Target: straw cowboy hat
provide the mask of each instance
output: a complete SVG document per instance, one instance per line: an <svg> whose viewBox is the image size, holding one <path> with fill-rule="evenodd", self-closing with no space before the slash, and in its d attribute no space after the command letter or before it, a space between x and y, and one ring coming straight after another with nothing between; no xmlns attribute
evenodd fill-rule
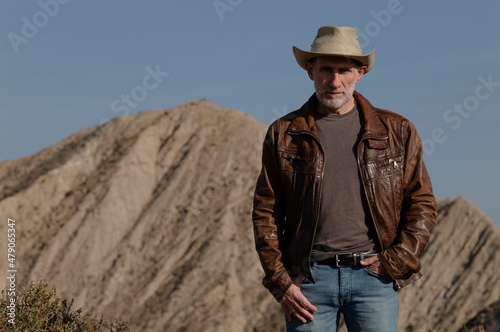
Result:
<svg viewBox="0 0 500 332"><path fill-rule="evenodd" d="M357 60L367 67L365 73L369 72L373 66L375 55L375 46L369 54L363 55L358 39L356 29L349 27L324 26L320 27L311 47L311 51L305 51L293 46L293 52L297 62L303 69L306 69L305 64L312 58L320 56L341 56Z"/></svg>

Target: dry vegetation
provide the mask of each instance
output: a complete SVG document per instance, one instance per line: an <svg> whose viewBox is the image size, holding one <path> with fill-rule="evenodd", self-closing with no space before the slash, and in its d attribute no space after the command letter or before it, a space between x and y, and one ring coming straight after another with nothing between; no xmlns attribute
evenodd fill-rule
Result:
<svg viewBox="0 0 500 332"><path fill-rule="evenodd" d="M94 317L93 311L87 314L83 315L81 309L72 310L73 301L61 300L56 295L55 287L50 285L44 278L40 277L37 282L31 282L13 297L12 298L6 288L2 291L2 295L0 299L0 331L78 331L85 332L108 331L116 332L129 331L125 322L114 321L111 325L102 318ZM15 299L15 311L11 303L11 298Z"/></svg>

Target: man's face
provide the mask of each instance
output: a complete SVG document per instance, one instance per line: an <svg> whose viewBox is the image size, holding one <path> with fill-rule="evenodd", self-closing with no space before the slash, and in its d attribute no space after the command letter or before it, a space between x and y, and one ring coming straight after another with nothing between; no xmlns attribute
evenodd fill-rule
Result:
<svg viewBox="0 0 500 332"><path fill-rule="evenodd" d="M356 83L360 80L366 69L366 65L358 67L355 62L349 60L341 57L317 57L313 63L306 63L306 68L310 78L314 83L316 94L321 104L331 113L338 113L342 108L343 113L350 110L343 110L342 107L351 101Z"/></svg>

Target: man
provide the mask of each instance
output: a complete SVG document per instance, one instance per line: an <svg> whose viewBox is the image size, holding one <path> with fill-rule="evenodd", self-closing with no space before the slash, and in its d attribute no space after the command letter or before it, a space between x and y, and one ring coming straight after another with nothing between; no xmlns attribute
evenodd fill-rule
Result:
<svg viewBox="0 0 500 332"><path fill-rule="evenodd" d="M421 277L419 259L429 239L436 217L436 205L430 181L422 157L422 145L414 126L405 118L389 111L373 107L362 95L354 91L356 83L373 68L375 50L363 56L354 28L326 26L319 29L309 52L293 47L296 60L314 82L315 94L299 109L275 121L269 128L264 142L262 170L257 182L254 199L253 219L256 248L265 272L263 283L281 304L285 312L288 331L335 331L342 312L349 331L397 331L398 307L398 290Z"/></svg>

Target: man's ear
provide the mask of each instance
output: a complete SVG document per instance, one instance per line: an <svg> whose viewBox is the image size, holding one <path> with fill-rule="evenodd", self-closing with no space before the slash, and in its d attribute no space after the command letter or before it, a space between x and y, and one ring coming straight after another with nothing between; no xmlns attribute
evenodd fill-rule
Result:
<svg viewBox="0 0 500 332"><path fill-rule="evenodd" d="M361 66L357 68L358 76L357 75L356 83L360 81L361 78L364 74L366 72L367 66Z"/></svg>
<svg viewBox="0 0 500 332"><path fill-rule="evenodd" d="M305 63L306 68L309 78L314 81L314 77L313 73L314 65L310 62L309 61Z"/></svg>

